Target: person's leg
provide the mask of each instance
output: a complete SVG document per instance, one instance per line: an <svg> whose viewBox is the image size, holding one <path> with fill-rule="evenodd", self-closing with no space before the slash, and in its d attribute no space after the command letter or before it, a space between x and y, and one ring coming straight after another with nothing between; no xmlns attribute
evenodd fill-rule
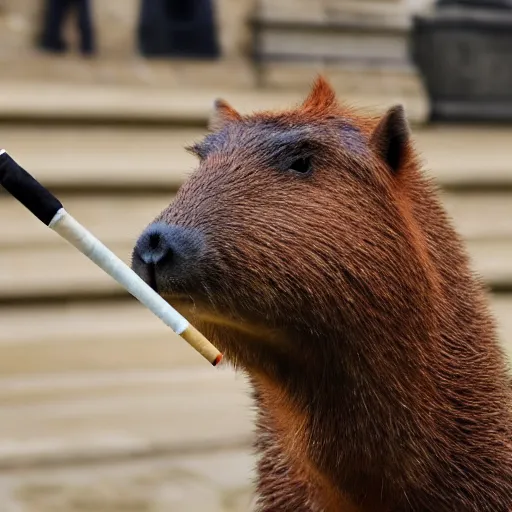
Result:
<svg viewBox="0 0 512 512"><path fill-rule="evenodd" d="M44 17L44 24L40 44L41 47L46 50L56 52L66 52L67 46L62 37L62 27L65 16L70 6L70 0L47 0L46 3Z"/></svg>
<svg viewBox="0 0 512 512"><path fill-rule="evenodd" d="M80 32L80 49L83 54L88 55L95 53L95 38L90 1L88 0L76 0L78 23L78 28Z"/></svg>

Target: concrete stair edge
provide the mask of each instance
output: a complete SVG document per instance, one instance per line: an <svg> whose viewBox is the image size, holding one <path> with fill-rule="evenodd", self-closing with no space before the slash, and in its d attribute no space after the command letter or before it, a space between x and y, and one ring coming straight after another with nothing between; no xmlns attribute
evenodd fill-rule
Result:
<svg viewBox="0 0 512 512"><path fill-rule="evenodd" d="M163 187L167 190L176 189L197 166L197 159L185 151L185 147L201 139L205 134L205 126L191 128L171 126L129 128L97 126L92 130L88 127L46 126L45 130L14 124L0 126L0 143L19 163L49 187L80 188L87 187L141 190L145 187ZM512 133L512 126L490 127L432 126L413 128L412 135L423 167L427 174L443 185L452 187L498 185L512 186L512 149L509 143Z"/></svg>
<svg viewBox="0 0 512 512"><path fill-rule="evenodd" d="M194 89L129 86L119 87L105 85L53 84L48 83L30 84L11 82L4 82L0 87L0 119L35 121L63 121L112 122L188 124L206 126L214 100L218 97L223 97L243 113L249 113L256 110L279 109L287 109L301 102L308 90L289 90L255 89L249 90L218 88L198 88ZM426 107L423 99L399 92L390 94L359 94L354 92L341 96L347 103L361 106L375 113L380 113L396 102L403 102L408 110L411 123L423 123L426 117ZM310 83L317 75L312 73Z"/></svg>
<svg viewBox="0 0 512 512"><path fill-rule="evenodd" d="M0 252L0 296L4 301L29 299L34 300L72 298L107 296L125 296L127 292L77 250L63 243L55 246L41 247L38 251L33 253L24 249ZM472 261L472 266L492 289L512 289L512 241L496 239L484 240L468 240L467 245ZM129 265L134 244L129 242L110 244L110 249Z"/></svg>

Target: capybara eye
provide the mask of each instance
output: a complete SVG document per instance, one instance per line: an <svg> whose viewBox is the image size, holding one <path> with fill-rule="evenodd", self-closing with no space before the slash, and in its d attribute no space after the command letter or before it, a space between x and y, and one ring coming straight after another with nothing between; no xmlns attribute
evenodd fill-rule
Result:
<svg viewBox="0 0 512 512"><path fill-rule="evenodd" d="M312 164L311 159L312 158L308 157L306 158L302 158L297 160L293 162L289 169L298 173L303 174L309 173L312 169Z"/></svg>

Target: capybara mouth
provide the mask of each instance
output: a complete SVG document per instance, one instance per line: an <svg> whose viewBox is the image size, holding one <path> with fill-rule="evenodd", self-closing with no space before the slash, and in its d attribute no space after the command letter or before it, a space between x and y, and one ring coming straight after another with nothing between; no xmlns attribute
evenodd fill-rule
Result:
<svg viewBox="0 0 512 512"><path fill-rule="evenodd" d="M198 298L191 294L175 291L166 290L168 291L160 291L159 294L175 309L183 315L193 321L216 318L220 318L223 316L217 310L214 305L203 299Z"/></svg>
<svg viewBox="0 0 512 512"><path fill-rule="evenodd" d="M157 292L158 292L158 286L156 276L156 270L154 265L148 265L147 271L146 282L152 288Z"/></svg>
<svg viewBox="0 0 512 512"><path fill-rule="evenodd" d="M172 306L178 311L194 323L201 325L207 325L221 330L225 329L254 338L263 339L270 341L278 339L282 337L276 330L242 317L228 310L222 310L209 300L196 298L189 294L181 293L162 293L161 296Z"/></svg>
<svg viewBox="0 0 512 512"><path fill-rule="evenodd" d="M163 292L159 293L166 301L173 306L178 305L185 307L195 308L196 302L191 295L180 293Z"/></svg>

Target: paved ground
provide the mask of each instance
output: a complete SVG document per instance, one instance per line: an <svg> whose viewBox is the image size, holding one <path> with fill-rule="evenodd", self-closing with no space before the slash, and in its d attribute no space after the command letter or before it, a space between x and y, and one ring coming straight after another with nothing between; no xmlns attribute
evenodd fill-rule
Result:
<svg viewBox="0 0 512 512"><path fill-rule="evenodd" d="M199 455L189 454L185 456L153 458L138 461L101 464L92 467L71 465L65 468L32 470L0 476L0 499L2 512L187 512L248 512L252 499L250 481L253 461L247 450L224 450Z"/></svg>
<svg viewBox="0 0 512 512"><path fill-rule="evenodd" d="M101 371L89 369L63 371L67 364L53 360L53 366L61 368L60 376L42 365L36 366L40 376L29 371L0 379L0 511L6 512L247 512L251 500L254 462L250 446L252 435L252 413L244 381L227 370L204 368L198 360L195 365L163 370ZM124 347L131 353L133 366L142 366L131 347ZM72 357L77 357L72 341L64 351ZM91 343L99 348L99 354L104 354L100 343ZM170 346L179 340L168 340Z"/></svg>

